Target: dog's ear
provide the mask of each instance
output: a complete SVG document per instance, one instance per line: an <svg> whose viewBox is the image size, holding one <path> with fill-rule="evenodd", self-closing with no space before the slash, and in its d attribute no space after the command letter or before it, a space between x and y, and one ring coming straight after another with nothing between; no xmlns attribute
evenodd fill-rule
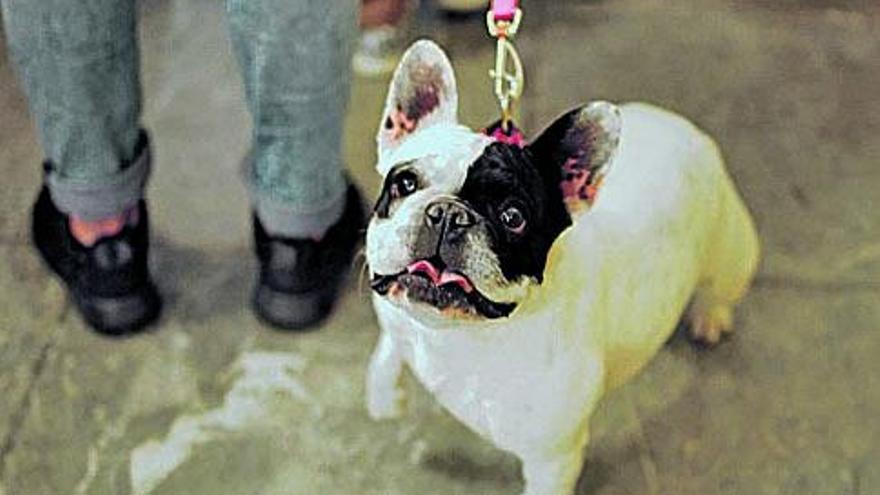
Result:
<svg viewBox="0 0 880 495"><path fill-rule="evenodd" d="M417 131L441 123L457 124L458 97L453 69L447 57L440 47L430 40L420 40L413 44L404 54L392 78L377 138L380 161L384 155L398 147L408 136Z"/></svg>
<svg viewBox="0 0 880 495"><path fill-rule="evenodd" d="M611 103L600 101L570 111L558 118L531 143L527 147L546 180L552 183L557 183L564 202L570 214L578 212L592 204L604 178L610 169L617 151L621 132L621 118L619 108Z"/></svg>

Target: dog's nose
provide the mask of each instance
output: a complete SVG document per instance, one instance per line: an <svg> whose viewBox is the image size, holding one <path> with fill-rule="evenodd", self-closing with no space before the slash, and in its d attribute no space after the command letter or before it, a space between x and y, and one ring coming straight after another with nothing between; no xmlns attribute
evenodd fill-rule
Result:
<svg viewBox="0 0 880 495"><path fill-rule="evenodd" d="M446 224L448 229L463 229L472 226L475 222L474 214L465 206L457 202L449 200L440 200L432 203L427 206L425 212L425 218L429 227L438 228Z"/></svg>

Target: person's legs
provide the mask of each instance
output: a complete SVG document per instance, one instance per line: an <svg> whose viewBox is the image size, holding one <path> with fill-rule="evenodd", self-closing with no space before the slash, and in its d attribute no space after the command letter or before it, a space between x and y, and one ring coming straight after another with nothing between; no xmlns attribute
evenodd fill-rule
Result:
<svg viewBox="0 0 880 495"><path fill-rule="evenodd" d="M2 0L3 16L10 51L28 97L50 168L46 179L53 200L60 210L88 221L114 216L137 203L141 196L149 165L145 148L141 156L135 156L140 132L141 91L138 73L135 0Z"/></svg>
<svg viewBox="0 0 880 495"><path fill-rule="evenodd" d="M232 42L242 70L246 94L253 120L252 145L246 166L253 208L255 245L261 269L254 297L254 308L258 316L277 327L299 329L313 325L328 314L350 261L364 220L358 192L346 182L341 155L342 131L349 92L350 57L356 30L356 0L227 0L226 4Z"/></svg>
<svg viewBox="0 0 880 495"><path fill-rule="evenodd" d="M148 137L139 127L141 90L138 75L135 0L4 0L0 2L9 47L31 107L47 159L45 183L34 208L32 228L34 241L47 264L64 280L86 320L98 331L115 334L138 330L158 317L160 302L146 267L148 237L145 205L141 199L150 165Z"/></svg>
<svg viewBox="0 0 880 495"><path fill-rule="evenodd" d="M248 103L253 119L252 150L248 160L248 179L253 204L259 218L269 233L289 237L319 237L342 216L346 187L341 158L341 134L349 92L349 66L352 43L356 33L356 3L352 0L227 0L226 4L233 46L241 67Z"/></svg>

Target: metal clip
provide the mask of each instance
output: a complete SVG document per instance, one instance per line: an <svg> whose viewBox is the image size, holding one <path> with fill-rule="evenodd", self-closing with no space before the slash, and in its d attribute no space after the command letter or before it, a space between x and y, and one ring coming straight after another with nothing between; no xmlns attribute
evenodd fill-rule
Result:
<svg viewBox="0 0 880 495"><path fill-rule="evenodd" d="M512 38L516 34L522 19L522 13L521 9L517 8L512 21L500 20L496 21L494 13L491 9L487 12L486 20L489 33L492 37L505 37Z"/></svg>
<svg viewBox="0 0 880 495"><path fill-rule="evenodd" d="M489 72L494 81L494 91L500 107L502 116L502 126L504 131L509 130L509 124L512 118L513 106L522 94L524 86L524 73L520 57L516 49L510 40L516 33L522 18L522 11L518 8L512 21L496 21L491 10L487 14L487 26L490 35L497 38L495 64L494 69ZM512 67L508 67L508 60L512 61ZM512 68L512 73L507 70Z"/></svg>

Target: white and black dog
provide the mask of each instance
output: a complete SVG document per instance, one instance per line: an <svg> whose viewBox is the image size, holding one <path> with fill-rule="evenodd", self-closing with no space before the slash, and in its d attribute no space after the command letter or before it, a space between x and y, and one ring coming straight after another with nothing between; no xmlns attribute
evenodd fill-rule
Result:
<svg viewBox="0 0 880 495"><path fill-rule="evenodd" d="M402 412L399 377L405 363L443 406L469 427L522 460L526 495L569 495L582 467L591 413L602 395L635 375L668 338L685 312L694 338L712 344L731 328L732 306L743 296L758 263L759 247L753 222L727 173L715 142L684 118L650 105L595 102L564 114L524 148L503 143L458 124L456 84L451 66L440 47L423 40L409 48L394 75L378 135L378 169L385 183L367 232L366 253L381 333L367 376L368 408L373 418L390 418Z"/></svg>

